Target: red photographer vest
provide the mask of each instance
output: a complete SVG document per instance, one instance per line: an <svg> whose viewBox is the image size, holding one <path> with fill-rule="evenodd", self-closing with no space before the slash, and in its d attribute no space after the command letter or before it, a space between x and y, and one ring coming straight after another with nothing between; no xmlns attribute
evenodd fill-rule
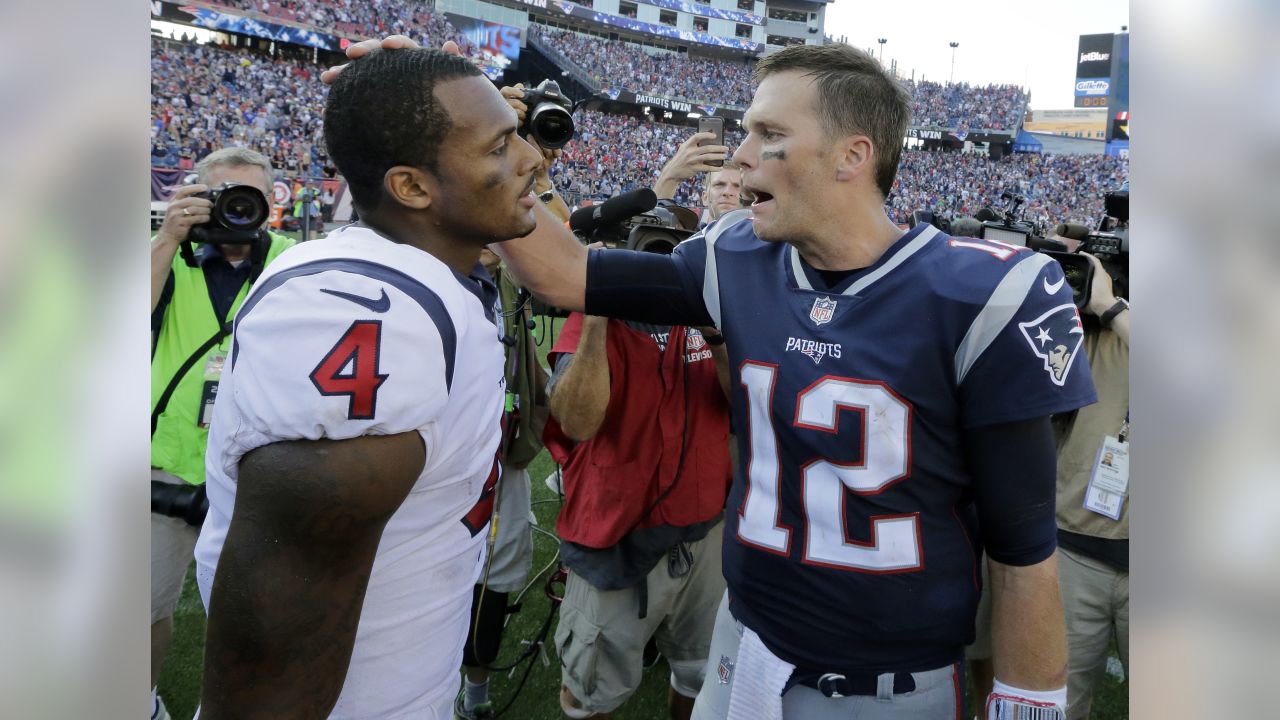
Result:
<svg viewBox="0 0 1280 720"><path fill-rule="evenodd" d="M609 320L606 350L610 367L611 395L602 426L591 440L576 444L565 436L553 417L547 422L543 438L555 461L562 465L565 502L556 525L559 538L592 548L609 548L634 529L663 525L682 527L708 521L722 511L732 478L728 450L729 410L717 378L715 362L700 333L682 326L673 326L664 352L650 335L633 330L621 321ZM582 316L575 314L565 325L551 353L576 352Z"/></svg>

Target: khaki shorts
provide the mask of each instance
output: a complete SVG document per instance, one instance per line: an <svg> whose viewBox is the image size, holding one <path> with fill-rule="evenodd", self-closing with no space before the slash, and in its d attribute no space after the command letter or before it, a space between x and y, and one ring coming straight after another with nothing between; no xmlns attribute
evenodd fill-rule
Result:
<svg viewBox="0 0 1280 720"><path fill-rule="evenodd" d="M1114 637L1127 678L1129 667L1129 575L1092 558L1061 548L1058 557L1060 583L1065 613L1069 656L1068 701L1066 716L1069 720L1082 720L1089 717L1092 698L1104 675L1110 644Z"/></svg>
<svg viewBox="0 0 1280 720"><path fill-rule="evenodd" d="M689 544L694 559L691 570L682 578L670 578L665 558L647 576L648 609L646 618L639 619L639 588L601 592L577 575L570 572L555 638L562 665L562 682L586 710L596 713L611 712L623 704L641 684L643 673L643 649L652 636L672 669L672 688L690 698L700 690L717 609L726 587L721 570L723 521L711 528L703 540Z"/></svg>
<svg viewBox="0 0 1280 720"><path fill-rule="evenodd" d="M180 519L151 513L151 624L173 616L181 594L186 573L194 558L193 554L199 530ZM169 473L152 468L151 480L173 484L186 485L185 481Z"/></svg>

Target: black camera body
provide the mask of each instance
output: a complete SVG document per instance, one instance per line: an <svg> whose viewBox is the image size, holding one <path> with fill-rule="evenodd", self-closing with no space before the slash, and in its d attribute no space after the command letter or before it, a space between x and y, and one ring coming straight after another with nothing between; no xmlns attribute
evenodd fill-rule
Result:
<svg viewBox="0 0 1280 720"><path fill-rule="evenodd" d="M575 132L575 125L571 115L574 105L573 101L564 95L556 81L547 78L534 88L525 90L522 100L528 108L523 126L520 131L521 137L532 137L539 146L545 149L560 149L571 140Z"/></svg>
<svg viewBox="0 0 1280 720"><path fill-rule="evenodd" d="M206 198L213 203L208 222L191 227L188 236L189 242L220 244L253 244L262 237L261 228L270 216L270 206L265 195L258 188L242 183L228 182L194 196Z"/></svg>
<svg viewBox="0 0 1280 720"><path fill-rule="evenodd" d="M682 242L693 234L694 230L686 229L676 211L684 208L656 207L651 210L631 217L613 225L602 226L589 236L579 235L579 239L585 243L601 241L608 248L617 248L668 255Z"/></svg>

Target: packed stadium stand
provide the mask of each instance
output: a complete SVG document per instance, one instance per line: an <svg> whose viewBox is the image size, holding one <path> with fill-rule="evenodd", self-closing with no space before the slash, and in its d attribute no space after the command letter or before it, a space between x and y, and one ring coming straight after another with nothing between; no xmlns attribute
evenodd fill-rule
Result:
<svg viewBox="0 0 1280 720"><path fill-rule="evenodd" d="M1009 130L1019 127L1030 97L1022 88L1012 85L971 86L965 83L945 84L924 81L918 82L907 81L907 85L913 96L913 124L918 126L962 129L986 129Z"/></svg>
<svg viewBox="0 0 1280 720"><path fill-rule="evenodd" d="M585 75L597 86L606 87L623 85L634 92L667 96L699 103L712 103L745 108L749 104L752 92L751 77L753 63L698 59L663 50L658 50L620 41L606 41L602 38L560 29L530 25L531 34L546 41L574 66L571 70Z"/></svg>
<svg viewBox="0 0 1280 720"><path fill-rule="evenodd" d="M262 50L171 40L152 35L152 166L188 168L215 148L231 145L252 147L268 154L285 177L333 178L321 136L325 89L317 77L323 66L309 48L276 47L271 55ZM1027 196L1026 218L1044 222L1093 222L1101 211L1101 194L1126 179L1128 162L1096 155L1058 154L1046 145L1044 154L1014 154L995 160L979 153L905 151L896 187L885 207L896 222L909 223L912 210L927 209L944 216L972 214L1008 190ZM750 103L752 62L701 59L530 23L527 33L555 51L546 56L553 64L559 58L567 78L579 73L588 87L624 83L633 92L742 107ZM640 116L579 109L575 114L579 131L553 172L556 184L569 202L605 198L651 183L691 128L662 123L662 113ZM430 14L420 2L385 0L376 5L342 0L222 0L222 7L361 37L403 32L431 47L453 38L467 48L468 42L442 14ZM1020 86L906 82L915 99L913 126L970 130L1019 128L1030 97ZM680 189L677 200L688 205L698 205L699 183L691 180ZM726 143L735 147L742 136L729 125Z"/></svg>

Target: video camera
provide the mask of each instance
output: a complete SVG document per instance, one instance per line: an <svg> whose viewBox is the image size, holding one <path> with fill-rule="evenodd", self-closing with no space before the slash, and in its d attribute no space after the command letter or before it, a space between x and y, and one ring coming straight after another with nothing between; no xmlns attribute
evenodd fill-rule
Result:
<svg viewBox="0 0 1280 720"><path fill-rule="evenodd" d="M1128 298L1131 294L1128 282L1129 263L1128 196L1127 184L1122 190L1107 192L1104 196L1105 215L1099 222L1096 230L1072 223L1060 223L1055 229L1055 234L1061 237L1081 241L1074 252L1068 252L1066 244L1055 240L1042 240L1046 244L1051 243L1060 247L1039 248L1057 260L1063 267L1068 283L1072 288L1077 307L1083 309L1087 304L1091 289L1094 267L1088 260L1077 253L1085 252L1095 256L1112 280L1115 296Z"/></svg>
<svg viewBox="0 0 1280 720"><path fill-rule="evenodd" d="M582 244L601 242L606 248L665 254L670 254L676 247L696 231L698 215L693 211L665 200L661 205L652 189L642 188L616 196L596 205L580 208L570 215L569 227ZM534 314L562 317L568 314L535 301Z"/></svg>
<svg viewBox="0 0 1280 720"><path fill-rule="evenodd" d="M947 233L962 232L979 238L1012 246L1025 247L1047 254L1059 262L1073 293L1074 303L1082 310L1087 304L1092 284L1093 264L1077 253L1086 252L1097 257L1112 280L1117 296L1128 297L1128 184L1123 189L1104 194L1105 215L1094 230L1074 223L1060 223L1054 230L1055 235L1081 242L1072 252L1067 244L1058 239L1045 237L1038 224L1022 219L1025 197L1005 190L1000 197L1001 203L985 206L974 215L978 228L960 226L962 221L940 217L929 211L919 210L913 212L913 223L928 223Z"/></svg>
<svg viewBox="0 0 1280 720"><path fill-rule="evenodd" d="M654 190L643 188L617 196L597 205L576 210L570 217L570 228L583 243L601 242L607 247L668 254L681 242L695 232L698 216L692 211L674 204L659 205Z"/></svg>
<svg viewBox="0 0 1280 720"><path fill-rule="evenodd" d="M568 143L575 133L575 125L571 114L574 102L564 95L556 81L547 78L533 89L525 89L522 101L529 108L519 134L523 137L532 137L539 146L546 149L556 149L561 148Z"/></svg>

